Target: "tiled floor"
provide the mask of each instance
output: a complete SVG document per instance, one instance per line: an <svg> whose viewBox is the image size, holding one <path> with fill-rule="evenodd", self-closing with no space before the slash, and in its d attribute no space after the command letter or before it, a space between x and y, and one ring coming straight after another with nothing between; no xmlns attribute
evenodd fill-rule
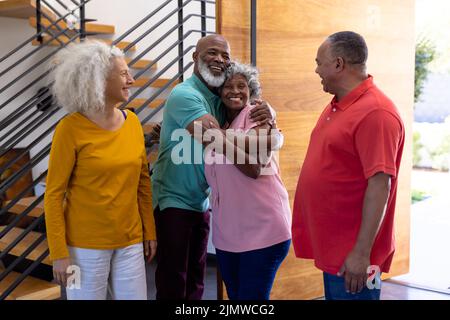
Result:
<svg viewBox="0 0 450 320"><path fill-rule="evenodd" d="M384 300L450 300L450 295L421 289L404 286L387 280L383 282L382 287L381 299ZM203 299L208 300L217 300L217 281L216 266L214 256L209 256L208 263L207 272L205 280L205 290ZM155 264L153 263L148 265L147 269L148 287L148 296L151 300L155 299L155 291L154 278Z"/></svg>

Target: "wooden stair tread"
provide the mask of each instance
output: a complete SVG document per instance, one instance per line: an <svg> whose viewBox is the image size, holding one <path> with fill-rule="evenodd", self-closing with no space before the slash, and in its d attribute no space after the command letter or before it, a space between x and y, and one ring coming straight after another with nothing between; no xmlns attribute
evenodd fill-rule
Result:
<svg viewBox="0 0 450 320"><path fill-rule="evenodd" d="M142 125L143 131L147 134L151 132L154 126L158 124L159 123L153 122L152 122Z"/></svg>
<svg viewBox="0 0 450 320"><path fill-rule="evenodd" d="M36 15L36 0L4 0L0 2L0 16L14 18L27 19ZM56 19L56 15L43 4L41 4L41 10L51 18Z"/></svg>
<svg viewBox="0 0 450 320"><path fill-rule="evenodd" d="M149 60L142 59L140 60L139 60L134 64L131 66L130 67L130 68L137 69L143 69L153 61ZM124 57L127 64L129 64L133 59L133 58ZM156 69L157 65L158 64L154 64L150 70L152 70Z"/></svg>
<svg viewBox="0 0 450 320"><path fill-rule="evenodd" d="M159 78L151 84L151 87L156 88L161 88L168 83L170 79L165 79ZM150 80L150 78L148 78L142 77L144 78L139 78L135 80L134 84L131 86L136 87L142 87L146 82ZM177 79L167 88L172 88L176 86L179 82L179 80Z"/></svg>
<svg viewBox="0 0 450 320"><path fill-rule="evenodd" d="M8 210L9 213L13 213L18 214L22 213L25 209L29 207L29 205L38 197L27 197L20 199L12 208ZM39 204L28 213L28 216L33 217L39 217L43 214L44 210L44 204L42 200ZM9 201L8 201L4 203L6 205L11 202Z"/></svg>
<svg viewBox="0 0 450 320"><path fill-rule="evenodd" d="M9 253L10 254L16 256L20 256L25 250L29 248L34 241L41 236L41 233L35 232L31 232L15 246ZM24 230L20 228L13 228L2 238L0 240L0 251L4 250L7 246L15 240ZM42 253L48 249L47 241L46 239L40 243L26 258L33 261L37 260ZM52 265L49 256L48 256L41 262L48 265ZM5 226L0 226L0 231L7 227Z"/></svg>
<svg viewBox="0 0 450 320"><path fill-rule="evenodd" d="M101 34L114 34L115 32L115 27L111 25L107 25L94 23L86 23L86 31L89 32L93 32ZM29 19L29 23L34 29L35 27L36 29L37 21L36 17L30 17ZM48 27L54 22L43 18L41 22L41 23L44 27ZM57 23L57 25L63 29L67 29L67 25L66 22L62 20ZM50 29L59 32L59 30L54 26Z"/></svg>
<svg viewBox="0 0 450 320"><path fill-rule="evenodd" d="M126 107L137 108L143 105L143 103L148 99L139 98L135 98L137 99L133 99ZM166 100L164 99L155 99L150 103L148 107L151 108L156 108L162 103Z"/></svg>
<svg viewBox="0 0 450 320"><path fill-rule="evenodd" d="M147 159L148 163L153 164L155 163L158 157L158 151L159 151L158 147L154 148L154 146L148 154L147 152ZM151 132L153 127L159 123L154 122L150 122L152 123L149 123L142 125L144 133L148 134L149 133Z"/></svg>
<svg viewBox="0 0 450 320"><path fill-rule="evenodd" d="M54 300L60 298L61 290L59 285L29 276L28 276L14 289L6 299L7 300ZM10 272L0 283L0 294L4 292L20 274L16 272ZM0 268L0 274L4 269Z"/></svg>
<svg viewBox="0 0 450 320"><path fill-rule="evenodd" d="M96 38L89 37L90 40L96 40L104 42L109 45L111 45L112 41L113 40L108 39L104 39ZM122 41L115 45L119 48L123 49L131 43L129 42ZM48 43L46 43L46 45L55 46L60 46L60 43L55 39L54 39ZM65 36L59 36L58 38L61 42L66 43L68 42L68 38ZM32 45L36 46L41 44L36 39L32 41ZM46 42L52 38L48 36L44 36L43 38L43 42ZM129 49L129 51L136 51L136 46L134 46ZM72 42L75 43L81 42L77 39Z"/></svg>

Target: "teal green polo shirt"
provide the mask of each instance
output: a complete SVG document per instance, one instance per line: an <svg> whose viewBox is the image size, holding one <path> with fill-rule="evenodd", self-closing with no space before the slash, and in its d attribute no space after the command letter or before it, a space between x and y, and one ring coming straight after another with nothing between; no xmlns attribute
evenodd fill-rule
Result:
<svg viewBox="0 0 450 320"><path fill-rule="evenodd" d="M174 88L167 99L163 115L163 122L160 137L160 144L158 158L153 167L152 181L153 197L153 208L159 206L160 210L171 207L203 212L209 208L208 198L210 191L204 173L203 146L192 138L186 129L191 122L207 114L213 115L222 126L225 121L225 110L221 106L220 98L208 89L206 85L194 74L185 81Z"/></svg>

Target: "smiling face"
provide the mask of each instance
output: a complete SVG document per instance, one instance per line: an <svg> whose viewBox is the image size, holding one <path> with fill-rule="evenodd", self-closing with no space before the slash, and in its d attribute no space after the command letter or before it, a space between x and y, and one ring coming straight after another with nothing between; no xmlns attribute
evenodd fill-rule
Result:
<svg viewBox="0 0 450 320"><path fill-rule="evenodd" d="M336 74L337 70L336 63L336 59L332 56L330 43L326 40L319 48L317 53L316 60L317 68L316 66L315 72L318 74L322 81L321 82L324 91L335 95L334 85L336 80Z"/></svg>
<svg viewBox="0 0 450 320"><path fill-rule="evenodd" d="M213 35L202 38L197 45L196 51L194 52L193 57L195 63L194 72L198 75L211 87L220 87L225 79L225 72L230 63L230 51L228 43L221 35Z"/></svg>
<svg viewBox="0 0 450 320"><path fill-rule="evenodd" d="M228 109L237 110L241 110L247 103L249 99L250 95L250 90L247 81L246 77L241 74L234 74L231 78L226 80L222 88L221 93L221 98L223 102Z"/></svg>
<svg viewBox="0 0 450 320"><path fill-rule="evenodd" d="M112 59L112 67L106 79L105 98L108 104L112 104L114 105L118 103L125 102L128 100L130 93L129 89L134 82L134 80L129 71L129 69L124 59L117 57Z"/></svg>

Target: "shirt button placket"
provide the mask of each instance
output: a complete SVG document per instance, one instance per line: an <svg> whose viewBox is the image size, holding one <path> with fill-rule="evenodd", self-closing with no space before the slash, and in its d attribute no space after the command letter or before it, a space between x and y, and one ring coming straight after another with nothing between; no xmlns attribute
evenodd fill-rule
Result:
<svg viewBox="0 0 450 320"><path fill-rule="evenodd" d="M334 106L332 109L332 112L336 112L336 108ZM326 120L329 121L331 120L331 118L329 115Z"/></svg>

